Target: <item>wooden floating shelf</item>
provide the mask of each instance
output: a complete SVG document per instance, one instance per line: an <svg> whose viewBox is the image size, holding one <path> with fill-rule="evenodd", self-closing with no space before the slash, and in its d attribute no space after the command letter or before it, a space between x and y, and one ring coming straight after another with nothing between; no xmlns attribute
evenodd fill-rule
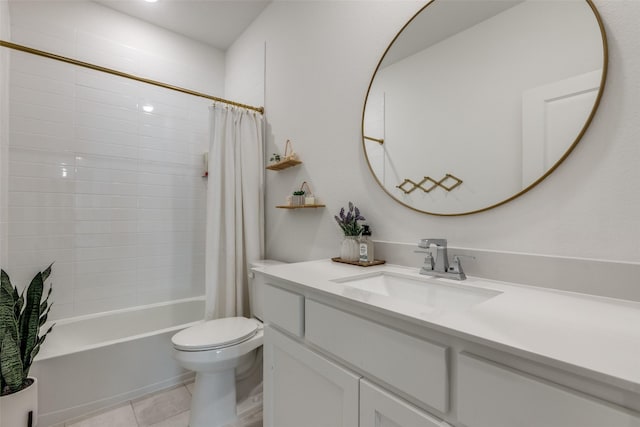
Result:
<svg viewBox="0 0 640 427"><path fill-rule="evenodd" d="M289 168L298 165L302 163L302 161L297 160L293 159L289 159L287 160L283 160L279 162L266 166L266 169L271 170L275 170L277 171Z"/></svg>
<svg viewBox="0 0 640 427"><path fill-rule="evenodd" d="M293 209L312 208L317 208L326 207L326 205L322 204L315 204L311 205L301 205L297 206L289 205L282 205L276 206L276 208L285 209Z"/></svg>
<svg viewBox="0 0 640 427"><path fill-rule="evenodd" d="M336 258L331 258L332 261L342 263L359 266L366 267L377 265L381 265L387 262L384 260L375 260L370 262L354 261L350 261L344 260L339 257L334 257Z"/></svg>

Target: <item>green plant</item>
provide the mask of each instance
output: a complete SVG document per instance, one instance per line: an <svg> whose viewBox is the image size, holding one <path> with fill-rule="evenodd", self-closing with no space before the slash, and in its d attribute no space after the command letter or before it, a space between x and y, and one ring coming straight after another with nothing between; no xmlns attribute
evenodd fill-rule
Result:
<svg viewBox="0 0 640 427"><path fill-rule="evenodd" d="M301 190L297 190L299 191L294 191L293 194L295 196L303 196L305 195L305 191Z"/></svg>
<svg viewBox="0 0 640 427"><path fill-rule="evenodd" d="M280 155L276 153L273 153L272 157L270 159L271 162L279 162L281 159Z"/></svg>
<svg viewBox="0 0 640 427"><path fill-rule="evenodd" d="M9 276L4 270L0 270L0 395L8 395L19 391L30 384L27 378L32 363L47 335L52 330L53 324L44 334L40 335L40 329L45 323L52 306L48 301L52 291L51 285L46 296L43 300L44 284L51 272L52 263L44 271L37 273L27 288L21 294L11 283Z"/></svg>

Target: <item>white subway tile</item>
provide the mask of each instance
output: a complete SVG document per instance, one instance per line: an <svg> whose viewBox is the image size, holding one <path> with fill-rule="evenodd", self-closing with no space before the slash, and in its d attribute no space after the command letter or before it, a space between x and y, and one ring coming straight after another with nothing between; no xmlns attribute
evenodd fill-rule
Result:
<svg viewBox="0 0 640 427"><path fill-rule="evenodd" d="M106 130L117 129L121 132L135 135L138 130L138 126L135 120L128 119L124 120L105 116L97 116L93 114L89 114L84 112L76 112L76 125L79 127L85 127L97 129L102 129Z"/></svg>
<svg viewBox="0 0 640 427"><path fill-rule="evenodd" d="M10 191L8 195L8 206L25 207L74 207L74 195L70 194L34 192L16 192Z"/></svg>
<svg viewBox="0 0 640 427"><path fill-rule="evenodd" d="M75 197L75 203L77 208L137 208L137 201L136 197L132 196L108 195L84 194L77 194Z"/></svg>
<svg viewBox="0 0 640 427"><path fill-rule="evenodd" d="M122 271L130 271L135 272L137 268L137 260L125 259L127 260L95 260L79 262L74 263L75 271L76 276L84 274L100 273Z"/></svg>
<svg viewBox="0 0 640 427"><path fill-rule="evenodd" d="M23 133L35 135L43 135L56 137L71 140L73 137L73 128L67 124L48 121L38 120L30 118L17 116L10 114L10 127L12 133Z"/></svg>
<svg viewBox="0 0 640 427"><path fill-rule="evenodd" d="M49 235L71 235L74 231L74 222L70 219L69 221L61 222L24 222L16 220L10 222L8 229L8 234L10 237L15 236L26 236Z"/></svg>
<svg viewBox="0 0 640 427"><path fill-rule="evenodd" d="M30 132L18 133L13 130L10 133L10 150L20 150L24 153L30 153L30 156L26 156L20 161L36 163L53 163L55 158L63 158L70 159L73 165L73 157L63 151L70 151L73 147L74 143L72 139L50 135L37 134ZM11 159L16 159L15 152ZM59 152L52 152L54 148Z"/></svg>
<svg viewBox="0 0 640 427"><path fill-rule="evenodd" d="M75 188L75 183L69 180L61 179L51 179L22 177L17 177L9 176L9 187L12 191L23 192L39 192L62 193L73 193Z"/></svg>
<svg viewBox="0 0 640 427"><path fill-rule="evenodd" d="M137 195L137 185L134 184L118 183L85 181L76 181L76 194L88 194L121 195L125 196L130 195Z"/></svg>
<svg viewBox="0 0 640 427"><path fill-rule="evenodd" d="M88 288L81 287L75 291L75 299L76 303L79 303L91 301L100 301L120 297L127 297L134 299L137 292L135 286L129 286L118 283L112 283L107 286L96 286Z"/></svg>
<svg viewBox="0 0 640 427"><path fill-rule="evenodd" d="M140 137L135 133L128 133L122 132L116 129L100 129L77 126L75 129L75 137L80 140L105 143L128 146L138 146Z"/></svg>
<svg viewBox="0 0 640 427"><path fill-rule="evenodd" d="M37 251L61 249L73 249L73 236L69 234L70 235L49 235L10 237L8 241L9 248L12 253L17 252Z"/></svg>
<svg viewBox="0 0 640 427"><path fill-rule="evenodd" d="M15 117L19 117L57 123L70 127L72 127L74 122L74 116L72 111L35 104L32 104L15 101L10 104L11 115Z"/></svg>
<svg viewBox="0 0 640 427"><path fill-rule="evenodd" d="M137 96L126 94L121 94L113 92L109 92L94 88L88 87L76 87L76 99L87 100L103 103L107 105L121 107L130 110L137 110Z"/></svg>
<svg viewBox="0 0 640 427"><path fill-rule="evenodd" d="M134 209L110 208L112 209L92 208L75 208L75 221L135 221L138 216L138 211Z"/></svg>
<svg viewBox="0 0 640 427"><path fill-rule="evenodd" d="M130 296L120 296L118 297L114 297L89 301L76 301L74 305L74 311L75 315L81 315L105 312L130 307L136 305L136 301L134 297Z"/></svg>
<svg viewBox="0 0 640 427"><path fill-rule="evenodd" d="M45 149L39 150L28 148L10 147L9 152L9 157L12 162L23 163L46 164L72 166L75 162L75 157L72 153L49 151L45 148L60 149L61 145L64 141L56 138L38 137L22 134L10 134L10 140L13 142L22 138L44 140L48 142L43 145ZM21 145L30 145L26 141Z"/></svg>
<svg viewBox="0 0 640 427"><path fill-rule="evenodd" d="M73 97L63 94L52 92L41 91L31 87L27 88L16 86L11 88L9 100L11 104L17 102L54 108L66 111L73 111L74 107L74 102Z"/></svg>
<svg viewBox="0 0 640 427"><path fill-rule="evenodd" d="M69 207L9 207L9 221L30 222L63 222L72 220L74 216L73 208Z"/></svg>
<svg viewBox="0 0 640 427"><path fill-rule="evenodd" d="M108 289L109 286L118 285L127 286L133 289L137 289L137 277L136 272L124 271L122 272L106 272L98 274L93 273L91 274L86 274L76 275L75 280L77 283L77 288L79 289L97 287L103 287Z"/></svg>
<svg viewBox="0 0 640 427"><path fill-rule="evenodd" d="M42 265L44 269L49 264L54 261L58 263L71 263L73 260L73 250L69 249L34 250L22 251L13 251L9 247L9 256L13 261L13 265L20 267L30 267L35 265L37 266Z"/></svg>
<svg viewBox="0 0 640 427"><path fill-rule="evenodd" d="M128 183L133 184L137 183L139 174L133 171L112 170L80 167L76 167L76 179L80 180L101 182L122 183Z"/></svg>
<svg viewBox="0 0 640 427"><path fill-rule="evenodd" d="M75 148L75 152L82 154L126 158L128 159L137 157L138 148L134 146L107 144L99 142L98 143L81 140L76 140Z"/></svg>
<svg viewBox="0 0 640 427"><path fill-rule="evenodd" d="M75 247L80 249L87 248L114 247L112 246L135 246L137 243L137 238L135 234L127 233L96 233L94 234L88 233L86 234L75 234L74 237Z"/></svg>
<svg viewBox="0 0 640 427"><path fill-rule="evenodd" d="M24 85L24 79L29 82L29 79L36 78L74 85L77 67L60 61L54 61L41 57L18 51L12 50L10 55L11 86L28 87L33 87L33 84ZM45 91L51 91L52 87L47 89L41 88ZM35 87L40 89L40 84Z"/></svg>
<svg viewBox="0 0 640 427"><path fill-rule="evenodd" d="M19 177L45 178L50 179L59 179L70 180L74 178L75 174L75 167L64 165L43 165L41 164L16 162L10 161L9 166L9 172L10 176Z"/></svg>
<svg viewBox="0 0 640 427"><path fill-rule="evenodd" d="M119 158L102 156L88 155L76 155L76 164L78 167L99 168L108 169L137 171L138 159L133 159Z"/></svg>
<svg viewBox="0 0 640 427"><path fill-rule="evenodd" d="M113 247L103 246L91 248L78 248L74 253L75 261L80 262L90 260L104 260L128 258L134 258L138 256L138 248L133 245L129 246L117 246Z"/></svg>
<svg viewBox="0 0 640 427"><path fill-rule="evenodd" d="M74 96L75 88L72 83L65 81L56 79L51 76L43 76L20 71L12 74L12 87L16 87L25 88L34 91L56 94L67 98L71 98ZM15 102L19 100L14 97Z"/></svg>

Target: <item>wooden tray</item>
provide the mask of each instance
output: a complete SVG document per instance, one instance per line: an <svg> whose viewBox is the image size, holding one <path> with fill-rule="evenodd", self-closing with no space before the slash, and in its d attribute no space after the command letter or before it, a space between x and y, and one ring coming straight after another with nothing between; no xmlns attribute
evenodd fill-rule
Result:
<svg viewBox="0 0 640 427"><path fill-rule="evenodd" d="M384 260L375 260L370 262L352 261L348 261L344 260L339 257L338 257L331 258L332 261L342 263L359 266L363 267L367 267L376 265L380 265L386 263L386 261Z"/></svg>

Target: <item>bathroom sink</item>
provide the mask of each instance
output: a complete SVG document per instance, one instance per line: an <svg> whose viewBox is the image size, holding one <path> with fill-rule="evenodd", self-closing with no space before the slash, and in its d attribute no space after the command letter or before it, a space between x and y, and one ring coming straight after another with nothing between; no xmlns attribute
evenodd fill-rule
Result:
<svg viewBox="0 0 640 427"><path fill-rule="evenodd" d="M378 271L354 276L344 277L332 280L333 282L342 284L355 289L359 289L388 297L426 306L432 309L448 311L457 311L464 310L498 295L502 293L498 291L441 281L430 277L416 277L399 273L384 271Z"/></svg>

